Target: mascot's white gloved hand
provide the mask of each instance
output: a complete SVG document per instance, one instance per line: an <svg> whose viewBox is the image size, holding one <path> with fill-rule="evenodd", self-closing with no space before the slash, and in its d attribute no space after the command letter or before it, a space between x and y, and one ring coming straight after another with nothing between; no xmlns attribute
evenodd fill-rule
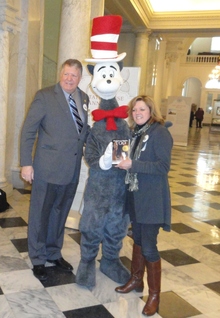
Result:
<svg viewBox="0 0 220 318"><path fill-rule="evenodd" d="M112 166L112 151L113 151L112 149L113 145L112 147L112 142L110 142L107 147L105 151L104 155L101 156L99 160L99 165L102 170L109 170Z"/></svg>

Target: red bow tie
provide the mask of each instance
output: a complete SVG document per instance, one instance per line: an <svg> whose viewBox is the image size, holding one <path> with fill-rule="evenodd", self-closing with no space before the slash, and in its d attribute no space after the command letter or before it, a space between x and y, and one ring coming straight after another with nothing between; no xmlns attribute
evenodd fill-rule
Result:
<svg viewBox="0 0 220 318"><path fill-rule="evenodd" d="M127 118L128 116L128 106L122 106L115 108L112 110L107 110L97 109L93 111L92 112L93 117L94 121L99 121L106 118L107 119L106 126L106 130L117 130L117 127L114 118Z"/></svg>

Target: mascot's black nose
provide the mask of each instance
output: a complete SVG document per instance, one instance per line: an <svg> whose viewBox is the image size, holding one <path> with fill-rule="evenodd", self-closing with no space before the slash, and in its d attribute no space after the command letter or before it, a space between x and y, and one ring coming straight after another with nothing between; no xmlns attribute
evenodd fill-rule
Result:
<svg viewBox="0 0 220 318"><path fill-rule="evenodd" d="M107 80L107 83L110 84L111 84L111 80Z"/></svg>

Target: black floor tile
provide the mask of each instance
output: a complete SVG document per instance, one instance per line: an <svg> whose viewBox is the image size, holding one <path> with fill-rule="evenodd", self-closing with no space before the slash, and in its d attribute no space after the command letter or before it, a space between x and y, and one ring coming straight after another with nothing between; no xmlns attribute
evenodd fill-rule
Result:
<svg viewBox="0 0 220 318"><path fill-rule="evenodd" d="M210 202L206 201L205 203L204 201L204 205L205 205L217 210L220 210L220 204L215 202Z"/></svg>
<svg viewBox="0 0 220 318"><path fill-rule="evenodd" d="M205 284L204 285L213 291L219 294L220 294L220 281L218 282L216 282Z"/></svg>
<svg viewBox="0 0 220 318"><path fill-rule="evenodd" d="M219 228L220 228L220 219L213 219L215 220L211 220L205 221L205 223L215 226Z"/></svg>
<svg viewBox="0 0 220 318"><path fill-rule="evenodd" d="M63 312L66 318L114 318L108 310L102 305L97 305L95 306L87 307Z"/></svg>
<svg viewBox="0 0 220 318"><path fill-rule="evenodd" d="M220 192L218 191L205 191L205 192L210 194L214 196L220 196Z"/></svg>
<svg viewBox="0 0 220 318"><path fill-rule="evenodd" d="M203 246L216 253L220 255L220 244L210 244L206 245L203 245Z"/></svg>
<svg viewBox="0 0 220 318"><path fill-rule="evenodd" d="M160 294L160 300L159 315L164 318L187 318L199 315L202 313L175 293L170 291L169 292L165 292Z"/></svg>
<svg viewBox="0 0 220 318"><path fill-rule="evenodd" d="M70 237L79 244L80 244L81 237L81 233L80 232L76 232L76 233L69 234Z"/></svg>
<svg viewBox="0 0 220 318"><path fill-rule="evenodd" d="M10 218L4 218L0 219L0 226L3 228L18 227L23 226L27 226L27 223L20 217L14 217Z"/></svg>
<svg viewBox="0 0 220 318"><path fill-rule="evenodd" d="M186 186L195 186L195 184L190 182L176 182L179 184Z"/></svg>
<svg viewBox="0 0 220 318"><path fill-rule="evenodd" d="M193 194L186 192L175 192L173 193L186 198L189 197L194 197L194 194Z"/></svg>
<svg viewBox="0 0 220 318"><path fill-rule="evenodd" d="M44 281L41 281L42 285L45 287L52 287L67 284L75 283L75 274L74 276L73 272L66 272L59 269L55 266L50 266L45 268L48 275L48 279Z"/></svg>
<svg viewBox="0 0 220 318"><path fill-rule="evenodd" d="M12 239L11 241L19 252L20 253L27 252L28 250L28 242L27 238L22 238L24 239Z"/></svg>
<svg viewBox="0 0 220 318"><path fill-rule="evenodd" d="M187 154L186 157L186 159L190 160L193 159L197 159L197 153L196 155L194 154Z"/></svg>
<svg viewBox="0 0 220 318"><path fill-rule="evenodd" d="M183 176L189 178L190 177L194 177L194 175L192 174L180 174L180 176Z"/></svg>
<svg viewBox="0 0 220 318"><path fill-rule="evenodd" d="M125 256L121 256L123 257L120 257L120 259L124 266L130 271L131 269L131 260Z"/></svg>
<svg viewBox="0 0 220 318"><path fill-rule="evenodd" d="M190 161L185 161L184 164L195 166L195 161L192 161L188 160ZM187 159L187 158L186 157L186 159ZM188 157L188 159L189 159L189 158ZM195 169L195 168L194 167L194 169Z"/></svg>
<svg viewBox="0 0 220 318"><path fill-rule="evenodd" d="M180 234L184 234L189 233L198 232L198 231L182 223L173 223L171 226L172 230Z"/></svg>
<svg viewBox="0 0 220 318"><path fill-rule="evenodd" d="M191 207L184 205L176 205L172 206L172 208L179 211L184 213L195 212Z"/></svg>
<svg viewBox="0 0 220 318"><path fill-rule="evenodd" d="M170 250L160 251L160 254L161 258L162 258L174 266L179 266L192 264L199 263L199 261L198 261L192 257L178 249L174 249Z"/></svg>
<svg viewBox="0 0 220 318"><path fill-rule="evenodd" d="M31 194L31 190L25 189L16 189L19 193L24 194Z"/></svg>

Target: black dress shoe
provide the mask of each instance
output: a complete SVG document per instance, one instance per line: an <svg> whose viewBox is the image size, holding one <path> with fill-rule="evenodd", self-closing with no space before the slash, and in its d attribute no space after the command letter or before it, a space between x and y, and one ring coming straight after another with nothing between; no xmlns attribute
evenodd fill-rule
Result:
<svg viewBox="0 0 220 318"><path fill-rule="evenodd" d="M46 272L45 267L44 265L34 265L33 268L33 272L34 276L40 280L44 281L45 280L49 277L48 276Z"/></svg>
<svg viewBox="0 0 220 318"><path fill-rule="evenodd" d="M61 258L54 260L46 260L50 263L53 263L54 264L60 269L64 271L72 271L73 269L74 268L70 265L72 264L70 264L61 257Z"/></svg>

